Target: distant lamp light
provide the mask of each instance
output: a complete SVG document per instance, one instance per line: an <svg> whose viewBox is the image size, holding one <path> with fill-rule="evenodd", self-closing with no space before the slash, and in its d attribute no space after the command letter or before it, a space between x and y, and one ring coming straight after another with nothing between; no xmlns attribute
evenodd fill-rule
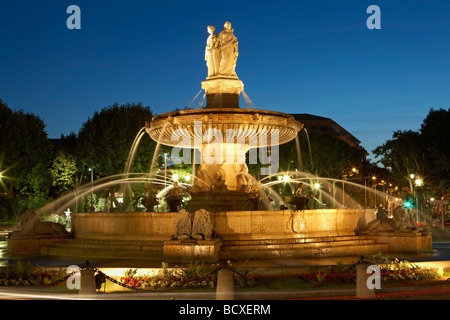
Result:
<svg viewBox="0 0 450 320"><path fill-rule="evenodd" d="M416 174L410 174L410 178L413 179L414 179L415 175Z"/></svg>
<svg viewBox="0 0 450 320"><path fill-rule="evenodd" d="M190 181L191 177L188 175L187 174L184 178L186 182Z"/></svg>
<svg viewBox="0 0 450 320"><path fill-rule="evenodd" d="M372 176L372 180L376 180L377 179L376 176Z"/></svg>
<svg viewBox="0 0 450 320"><path fill-rule="evenodd" d="M283 176L278 176L278 180L281 181L283 178Z"/></svg>
<svg viewBox="0 0 450 320"><path fill-rule="evenodd" d="M315 189L320 189L320 184L319 183L315 183L314 186Z"/></svg>
<svg viewBox="0 0 450 320"><path fill-rule="evenodd" d="M409 202L405 202L404 207L406 208L410 208L411 207L411 203Z"/></svg>
<svg viewBox="0 0 450 320"><path fill-rule="evenodd" d="M436 199L432 197L431 196L430 201L434 201Z"/></svg>
<svg viewBox="0 0 450 320"><path fill-rule="evenodd" d="M290 181L290 177L288 175L284 175L283 177L283 181L285 182L289 182Z"/></svg>
<svg viewBox="0 0 450 320"><path fill-rule="evenodd" d="M423 183L424 182L420 179L416 179L415 182L416 186L419 186L420 187Z"/></svg>
<svg viewBox="0 0 450 320"><path fill-rule="evenodd" d="M172 179L174 181L178 181L179 177L179 175L177 174L173 174Z"/></svg>

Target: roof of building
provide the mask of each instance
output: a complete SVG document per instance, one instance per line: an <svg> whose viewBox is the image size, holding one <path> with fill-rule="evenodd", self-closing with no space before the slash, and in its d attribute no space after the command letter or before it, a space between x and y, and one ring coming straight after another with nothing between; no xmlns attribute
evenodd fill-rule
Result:
<svg viewBox="0 0 450 320"><path fill-rule="evenodd" d="M363 148L360 145L361 141L359 140L348 131L330 118L314 115L305 113L303 114L291 114L296 120L304 124L305 128L310 130L332 135L345 141L351 145L359 148Z"/></svg>

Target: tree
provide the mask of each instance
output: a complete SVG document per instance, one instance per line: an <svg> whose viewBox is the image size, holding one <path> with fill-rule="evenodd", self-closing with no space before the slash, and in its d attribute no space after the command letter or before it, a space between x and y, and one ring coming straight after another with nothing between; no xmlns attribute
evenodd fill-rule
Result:
<svg viewBox="0 0 450 320"><path fill-rule="evenodd" d="M329 135L317 133L309 133L309 143L306 135L299 135L300 152L301 158L301 169L298 162L296 141L292 141L287 144L280 146L280 171L287 171L296 169L311 173L321 177L336 178L342 178L346 171L356 166L359 166L365 158L365 150L356 148L337 138Z"/></svg>
<svg viewBox="0 0 450 320"><path fill-rule="evenodd" d="M377 148L373 151L376 156L380 158L380 162L385 168L389 169L391 178L398 184L406 188L410 189L409 175L414 174L418 177L422 178L427 186L433 187L435 193L441 194L441 196L450 191L450 152L448 147L450 144L450 128L447 123L450 123L450 109L446 110L442 109L437 110L431 109L422 124L420 131L395 131L392 138Z"/></svg>
<svg viewBox="0 0 450 320"><path fill-rule="evenodd" d="M45 124L39 117L31 113L25 113L22 111L13 111L5 104L0 99L0 153L3 157L2 170L9 167L8 174L12 179L10 181L11 187L18 189L27 184L27 176L35 167L44 164L46 167L50 161L52 146L45 131Z"/></svg>
<svg viewBox="0 0 450 320"><path fill-rule="evenodd" d="M390 179L399 186L408 187L409 183L408 181L410 174L414 174L424 176L427 171L426 163L424 157L424 145L422 141L422 138L419 132L409 130L407 131L394 131L392 140L387 140L382 146L378 146L373 152L383 166L390 170Z"/></svg>
<svg viewBox="0 0 450 320"><path fill-rule="evenodd" d="M69 154L62 150L59 150L56 157L54 159L50 171L52 179L52 185L57 187L62 195L72 189L75 185L75 177L77 170L76 160L73 155Z"/></svg>
<svg viewBox="0 0 450 320"><path fill-rule="evenodd" d="M11 203L10 208L14 208L14 214L8 213L8 217L20 213L27 209L35 209L44 203L48 200L49 186L49 173L48 169L51 155L52 147L45 131L45 124L39 117L34 114L21 111L12 110L0 99L0 160L0 172L2 172L2 182L7 188L8 194L8 198Z"/></svg>
<svg viewBox="0 0 450 320"><path fill-rule="evenodd" d="M114 105L104 108L99 112L95 112L92 118L89 118L83 125L78 134L78 143L77 148L78 158L85 163L86 167L94 167L96 175L103 177L124 172L126 163L130 149L137 134L143 128L145 121L149 121L153 116L152 112L148 106L144 107L142 103L119 105L116 102ZM132 168L132 172L148 172L151 159L156 145L146 133L142 139L136 154L135 162Z"/></svg>
<svg viewBox="0 0 450 320"><path fill-rule="evenodd" d="M431 109L422 124L420 131L425 148L427 159L427 165L429 169L427 173L427 178L431 183L448 192L450 191L450 125L450 108L446 110L442 109L437 110Z"/></svg>

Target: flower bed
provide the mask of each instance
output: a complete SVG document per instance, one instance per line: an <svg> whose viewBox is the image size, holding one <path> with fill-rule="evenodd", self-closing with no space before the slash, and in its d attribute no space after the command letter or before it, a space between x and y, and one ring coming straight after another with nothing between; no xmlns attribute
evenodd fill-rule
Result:
<svg viewBox="0 0 450 320"><path fill-rule="evenodd" d="M443 268L415 264L405 260L401 261L396 258L393 259L379 254L366 258L365 262L371 265L376 265L380 268L381 280L385 282L390 282L402 280L413 280L417 281L424 280L433 280L443 278ZM308 274L302 275L300 277L311 283L320 284L339 284L356 283L356 268L358 263L346 266L339 262L336 266L329 266L325 268L321 268L316 266L311 268Z"/></svg>
<svg viewBox="0 0 450 320"><path fill-rule="evenodd" d="M28 263L24 263L20 260L16 260L13 264L5 266L0 268L0 286L48 286L59 282L63 280L67 275L66 270L53 271L49 270L45 270L40 267L33 267Z"/></svg>
<svg viewBox="0 0 450 320"><path fill-rule="evenodd" d="M380 255L372 256L373 265L374 263L380 267L381 275L381 280L386 282L400 280L433 280L438 279L443 277L444 271L442 267L434 267L425 265L421 265L415 264L405 260L400 261L398 258L392 259Z"/></svg>
<svg viewBox="0 0 450 320"><path fill-rule="evenodd" d="M180 268L168 269L167 264L163 262L162 265L162 269L158 274L153 276L145 275L136 276L137 269L130 269L125 272L123 277L119 278L121 282L133 288L150 289L190 288L214 289L217 285L217 275L220 267L217 263L206 267L203 263L196 262L191 264L185 268ZM251 286L256 284L255 279L246 272L239 271L232 268L231 263L227 266L232 269L235 286L238 287Z"/></svg>

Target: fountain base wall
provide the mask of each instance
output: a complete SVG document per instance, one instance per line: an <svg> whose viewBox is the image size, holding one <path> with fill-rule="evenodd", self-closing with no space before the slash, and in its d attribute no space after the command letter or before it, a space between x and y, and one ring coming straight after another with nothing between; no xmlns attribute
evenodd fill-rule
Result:
<svg viewBox="0 0 450 320"><path fill-rule="evenodd" d="M296 211L292 210L270 211L235 211L211 212L210 217L215 232L224 239L237 239L241 238L262 239L267 238L272 239L288 237L312 237L354 235L357 226L363 226L376 218L376 210L368 209L324 209L322 210L306 210ZM72 213L72 230L75 238L96 239L132 240L168 240L173 233L174 222L178 212L142 212L138 213Z"/></svg>
<svg viewBox="0 0 450 320"><path fill-rule="evenodd" d="M358 210L352 209L322 209L324 210L238 211L211 212L210 217L215 233L220 236L209 240L174 240L172 236L178 212L104 213L72 213L72 224L73 238L63 245L41 251L45 255L49 254L87 256L136 257L161 261L184 262L198 260L211 261L238 259L315 258L322 257L371 255L369 254L402 252L417 253L427 252L432 249L431 234L416 232L399 233L395 232L382 233L378 232L365 233L361 232L367 224L376 219L377 209ZM193 220L196 215L191 214Z"/></svg>
<svg viewBox="0 0 450 320"><path fill-rule="evenodd" d="M358 234L374 239L378 243L388 243L391 251L394 252L410 253L415 254L432 253L432 236L431 232L361 232Z"/></svg>

